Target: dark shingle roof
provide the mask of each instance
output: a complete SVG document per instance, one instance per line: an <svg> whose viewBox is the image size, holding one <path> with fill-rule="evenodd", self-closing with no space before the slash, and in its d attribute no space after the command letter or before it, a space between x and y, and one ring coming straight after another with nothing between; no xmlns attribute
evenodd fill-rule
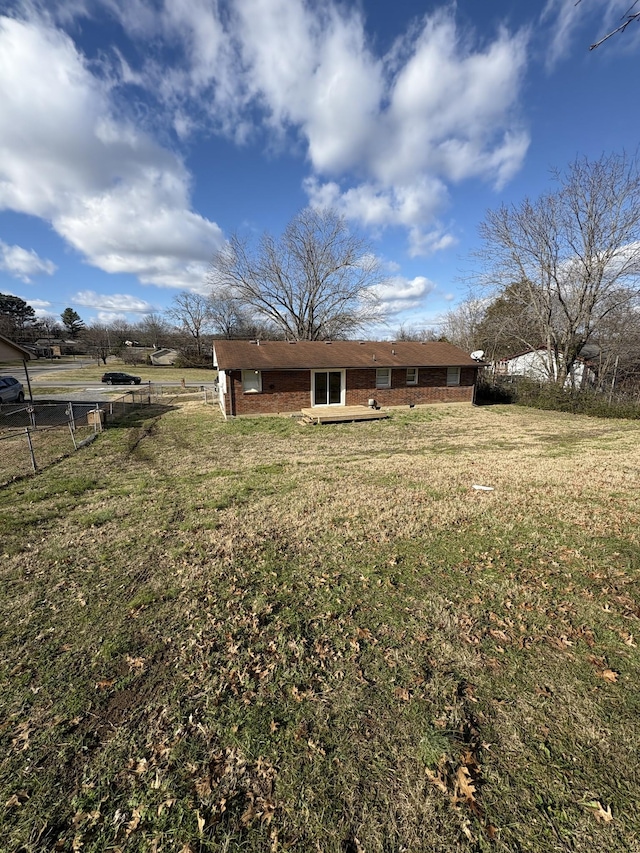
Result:
<svg viewBox="0 0 640 853"><path fill-rule="evenodd" d="M215 362L220 370L241 369L316 369L382 367L428 367L479 366L477 362L459 348L451 344L442 342L429 342L331 341L299 341L295 342L265 341L256 342L231 340L214 341L214 354Z"/></svg>

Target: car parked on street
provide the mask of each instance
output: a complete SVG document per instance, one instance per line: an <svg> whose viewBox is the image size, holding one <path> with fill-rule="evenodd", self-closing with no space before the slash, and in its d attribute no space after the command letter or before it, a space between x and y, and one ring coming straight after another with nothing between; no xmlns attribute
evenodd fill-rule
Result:
<svg viewBox="0 0 640 853"><path fill-rule="evenodd" d="M108 372L102 375L101 382L112 385L139 385L141 382L141 377L121 372Z"/></svg>
<svg viewBox="0 0 640 853"><path fill-rule="evenodd" d="M9 376L0 377L0 403L13 402L20 402L24 401L24 391L23 386L16 378Z"/></svg>

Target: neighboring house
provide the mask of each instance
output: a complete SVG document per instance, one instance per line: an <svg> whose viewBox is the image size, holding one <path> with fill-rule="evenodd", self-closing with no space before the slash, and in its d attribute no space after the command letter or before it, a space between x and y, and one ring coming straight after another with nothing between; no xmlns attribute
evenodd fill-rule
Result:
<svg viewBox="0 0 640 853"><path fill-rule="evenodd" d="M84 351L86 347L82 341L68 340L56 338L39 338L32 345L38 352L39 357L46 351L46 357L52 356L57 358L63 355L74 355Z"/></svg>
<svg viewBox="0 0 640 853"><path fill-rule="evenodd" d="M170 366L174 364L177 359L179 354L177 350L166 348L161 348L150 354L151 364L159 366Z"/></svg>
<svg viewBox="0 0 640 853"><path fill-rule="evenodd" d="M373 400L377 406L410 406L442 402L472 402L477 372L483 366L457 347L442 342L304 341L292 342L219 340L214 342L214 366L219 370L219 402L225 416L298 412L307 407L369 406Z"/></svg>
<svg viewBox="0 0 640 853"><path fill-rule="evenodd" d="M15 343L4 336L0 335L0 362L12 362L21 361L25 362L34 357L32 352L22 346Z"/></svg>
<svg viewBox="0 0 640 853"><path fill-rule="evenodd" d="M558 366L545 347L523 352L497 362L496 371L497 375L516 376L523 376L541 382L554 381L558 374ZM592 384L595 378L595 373L581 358L573 365L573 383L571 377L567 377L565 384L566 388L572 385L578 389L588 384Z"/></svg>

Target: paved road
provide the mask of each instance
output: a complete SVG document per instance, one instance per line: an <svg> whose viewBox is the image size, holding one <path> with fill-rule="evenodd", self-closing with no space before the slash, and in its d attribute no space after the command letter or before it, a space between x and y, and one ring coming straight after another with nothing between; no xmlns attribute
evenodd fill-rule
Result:
<svg viewBox="0 0 640 853"><path fill-rule="evenodd" d="M63 393L47 394L45 386L33 386L33 400L62 400L74 402L90 402L103 403L121 397L129 392L145 392L146 382L138 386L97 384L89 385L77 382L57 382L55 387L68 389ZM181 387L181 381L157 383L166 388ZM194 391L199 391L203 387L203 383L186 383L186 387ZM211 392L214 383L204 383Z"/></svg>

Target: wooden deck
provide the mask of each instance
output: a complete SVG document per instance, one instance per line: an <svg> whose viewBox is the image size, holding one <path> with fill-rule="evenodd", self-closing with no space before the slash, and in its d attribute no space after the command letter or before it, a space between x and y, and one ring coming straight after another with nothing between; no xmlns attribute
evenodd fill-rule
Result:
<svg viewBox="0 0 640 853"><path fill-rule="evenodd" d="M390 413L382 409L374 409L364 406L319 406L321 407L305 408L301 410L303 423L314 424L361 421L388 418Z"/></svg>

